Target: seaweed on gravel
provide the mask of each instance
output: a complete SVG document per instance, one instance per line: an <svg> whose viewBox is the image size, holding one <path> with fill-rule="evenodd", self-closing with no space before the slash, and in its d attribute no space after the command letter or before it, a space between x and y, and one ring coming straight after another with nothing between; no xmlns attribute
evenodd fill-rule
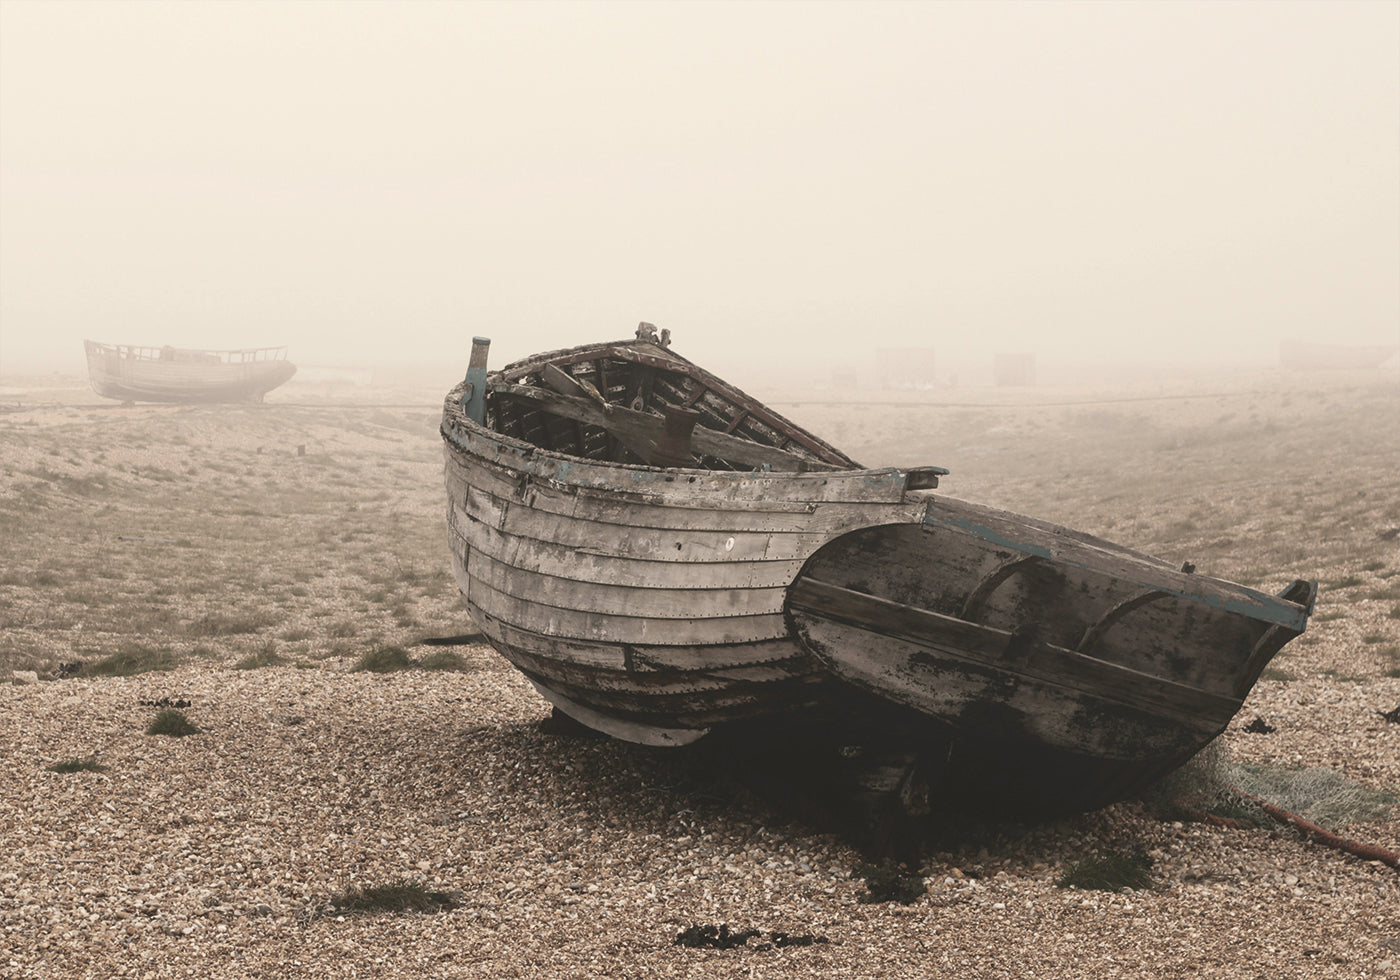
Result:
<svg viewBox="0 0 1400 980"><path fill-rule="evenodd" d="M767 940L763 940L763 931L754 929L733 931L726 922L717 926L712 924L693 924L680 932L673 941L673 945L691 948L729 949L746 946L753 938L761 941L749 948L759 951L775 948L802 947L829 942L825 936L815 936L810 934L794 935L779 931L769 932Z"/></svg>
<svg viewBox="0 0 1400 980"><path fill-rule="evenodd" d="M429 890L411 881L402 880L383 885L365 886L351 886L331 897L330 903L337 911L355 913L384 913L435 912L457 908L458 902L447 893Z"/></svg>
<svg viewBox="0 0 1400 980"><path fill-rule="evenodd" d="M927 891L922 877L909 871L903 866L887 861L879 864L866 864L857 866L855 873L866 880L867 892L858 899L863 904L894 902L907 905L916 901Z"/></svg>
<svg viewBox="0 0 1400 980"><path fill-rule="evenodd" d="M1142 890L1153 887L1154 883L1150 873L1153 860L1141 848L1126 852L1111 853L1100 857L1086 858L1075 863L1055 883L1061 888L1118 892L1128 889Z"/></svg>

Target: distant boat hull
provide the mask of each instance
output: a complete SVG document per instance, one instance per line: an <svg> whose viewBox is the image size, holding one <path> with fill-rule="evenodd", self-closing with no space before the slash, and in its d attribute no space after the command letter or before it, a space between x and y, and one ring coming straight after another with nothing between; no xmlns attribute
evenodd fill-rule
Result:
<svg viewBox="0 0 1400 980"><path fill-rule="evenodd" d="M139 347L84 341L91 386L98 395L119 400L181 403L202 402L259 402L269 392L287 381L296 373L296 367L287 361L283 347L233 350L203 350L166 347Z"/></svg>
<svg viewBox="0 0 1400 980"><path fill-rule="evenodd" d="M454 576L476 625L558 710L599 731L646 745L684 745L716 729L798 725L822 739L895 747L919 759L931 786L965 787L988 806L1062 810L1098 806L1127 795L1183 762L1223 730L1274 653L1305 628L1316 586L1301 580L1276 597L1201 575L1068 528L935 494L938 469L867 469L714 376L640 335L638 341L589 346L533 357L456 386L443 404L448 529ZM686 413L693 441L673 443L672 423ZM472 395L484 396L479 421L472 417Z"/></svg>

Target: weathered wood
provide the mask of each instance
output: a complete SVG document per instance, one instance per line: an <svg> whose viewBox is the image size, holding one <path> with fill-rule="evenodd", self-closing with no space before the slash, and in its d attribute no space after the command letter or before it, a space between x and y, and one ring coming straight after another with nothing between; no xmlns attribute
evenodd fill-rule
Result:
<svg viewBox="0 0 1400 980"><path fill-rule="evenodd" d="M738 615L727 617L670 619L585 612L556 607L499 591L489 583L474 578L471 582L471 601L493 618L519 626L532 623L543 634L575 639L589 639L621 644L674 644L684 646L745 643L776 639L787 634L782 615Z"/></svg>
<svg viewBox="0 0 1400 980"><path fill-rule="evenodd" d="M562 519L472 491L462 504L452 503L459 520L477 521L519 538L528 538L573 549L581 549L601 558L616 557L655 561L664 555L669 560L695 566L708 562L785 562L800 560L829 539L829 533L787 533L702 531L638 528L623 536L616 536L616 525L604 525L584 520Z"/></svg>
<svg viewBox="0 0 1400 980"><path fill-rule="evenodd" d="M777 614L783 607L786 588L720 588L699 586L704 568L694 567L697 586L690 588L673 588L613 584L548 574L500 561L479 548L473 548L469 556L468 575L502 592L523 600L575 612L651 618L664 625L664 621Z"/></svg>
<svg viewBox="0 0 1400 980"><path fill-rule="evenodd" d="M677 493L610 494L593 488L563 485L550 481L521 481L521 476L505 470L475 470L470 485L449 460L446 478L452 500L463 499L471 486L504 502L523 503L541 512L627 528L670 528L701 531L734 531L779 533L836 532L888 523L906 523L922 512L923 501L868 501L857 498L826 500L793 500L767 499L753 491L759 489L731 484L732 497L719 492L687 496L683 488ZM843 487L814 488L840 491Z"/></svg>
<svg viewBox="0 0 1400 980"><path fill-rule="evenodd" d="M781 666L790 662L800 665L790 669L794 674L813 671L811 658L790 635L748 643L713 646L706 645L644 644L621 645L603 641L552 636L498 621L492 625L496 636L510 646L531 651L536 655L572 664L638 672L656 671L707 674L757 666Z"/></svg>
<svg viewBox="0 0 1400 980"><path fill-rule="evenodd" d="M630 447L646 447L638 454L647 459L664 431L664 420L645 412L616 405L604 407L582 396L566 395L545 389L526 386L497 384L491 388L494 394L533 402L549 413L604 428ZM807 461L804 457L705 428L697 428L692 435L696 451L734 462L758 467L767 466L776 470L788 470L834 468L828 464Z"/></svg>
<svg viewBox="0 0 1400 980"><path fill-rule="evenodd" d="M1039 520L934 494L941 468L870 470L680 356L643 339L540 354L493 374L485 425L464 420L450 392L442 415L452 574L482 634L562 711L601 731L647 744L680 745L719 725L819 710L822 723L857 712L856 728L903 740L945 779L978 783L996 799L1095 806L1120 798L1187 758L1222 730L1270 657L1304 626L1312 605L1303 588L1273 596L1185 571L1135 550ZM664 411L680 408L699 413L691 447L698 465L669 468L630 461L654 459Z"/></svg>
<svg viewBox="0 0 1400 980"><path fill-rule="evenodd" d="M667 471L645 466L597 462L540 450L519 439L502 435L491 438L480 432L455 427L442 430L445 441L472 459L472 466L490 465L525 477L577 488L592 488L637 501L644 497L678 506L708 506L720 500L853 500L894 503L906 501L907 468L797 472Z"/></svg>
<svg viewBox="0 0 1400 980"><path fill-rule="evenodd" d="M830 620L860 627L872 636L903 640L920 649L984 674L990 681L999 678L1031 679L1075 694L1135 706L1184 722L1204 716L1226 720L1239 708L1239 699L1192 687L1038 641L1034 637L972 623L801 576L790 590L790 609L811 618ZM848 657L869 657L866 650L836 655L836 669L843 669ZM891 670L909 669L919 658L914 653L891 666ZM940 682L928 686L942 688Z"/></svg>
<svg viewBox="0 0 1400 980"><path fill-rule="evenodd" d="M458 521L457 525L472 548L496 560L524 570L557 575L580 581L596 582L631 588L695 589L703 582L708 589L786 588L802 568L802 559L723 561L659 561L652 557L639 558L617 555L611 550L569 546L500 530L492 525L476 522L464 529Z"/></svg>
<svg viewBox="0 0 1400 980"><path fill-rule="evenodd" d="M1133 582L1142 589L1154 589L1210 607L1302 632L1308 617L1299 605L1246 588L1142 561L1117 549L1099 548L1098 543L1037 528L1011 514L960 502L958 507L949 506L942 498L931 497L924 519L926 524L944 527L977 536L1006 551L1052 558L1057 564L1093 569L1101 574Z"/></svg>
<svg viewBox="0 0 1400 980"><path fill-rule="evenodd" d="M1082 653L1092 653L1101 638L1113 626L1129 613L1138 609L1150 602L1165 598L1167 594L1158 590L1148 589L1139 592L1111 607L1087 629L1075 649Z"/></svg>

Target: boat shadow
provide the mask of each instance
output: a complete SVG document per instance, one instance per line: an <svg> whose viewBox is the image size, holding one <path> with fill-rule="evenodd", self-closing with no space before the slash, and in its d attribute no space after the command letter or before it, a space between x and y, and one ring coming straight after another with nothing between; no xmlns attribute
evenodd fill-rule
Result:
<svg viewBox="0 0 1400 980"><path fill-rule="evenodd" d="M540 721L478 731L475 741L482 755L500 759L528 760L530 775L502 787L505 792L529 793L559 819L614 827L638 835L684 836L702 828L722 828L745 837L758 831L801 838L832 838L854 849L867 861L918 866L931 854L964 850L1020 838L1051 818L997 819L940 805L912 815L905 798L872 780L870 758L857 758L829 746L814 746L807 730L751 732L744 729L715 733L689 746L659 748L622 742L597 733L557 714Z"/></svg>

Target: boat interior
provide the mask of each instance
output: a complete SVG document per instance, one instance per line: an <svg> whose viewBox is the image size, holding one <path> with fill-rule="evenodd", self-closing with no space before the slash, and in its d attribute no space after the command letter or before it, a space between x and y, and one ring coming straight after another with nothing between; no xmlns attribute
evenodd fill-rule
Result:
<svg viewBox="0 0 1400 980"><path fill-rule="evenodd" d="M643 323L635 340L560 351L512 364L495 375L486 387L482 421L489 429L550 451L602 462L699 468L716 471L805 471L861 468L852 459L741 391L666 349L669 338Z"/></svg>

